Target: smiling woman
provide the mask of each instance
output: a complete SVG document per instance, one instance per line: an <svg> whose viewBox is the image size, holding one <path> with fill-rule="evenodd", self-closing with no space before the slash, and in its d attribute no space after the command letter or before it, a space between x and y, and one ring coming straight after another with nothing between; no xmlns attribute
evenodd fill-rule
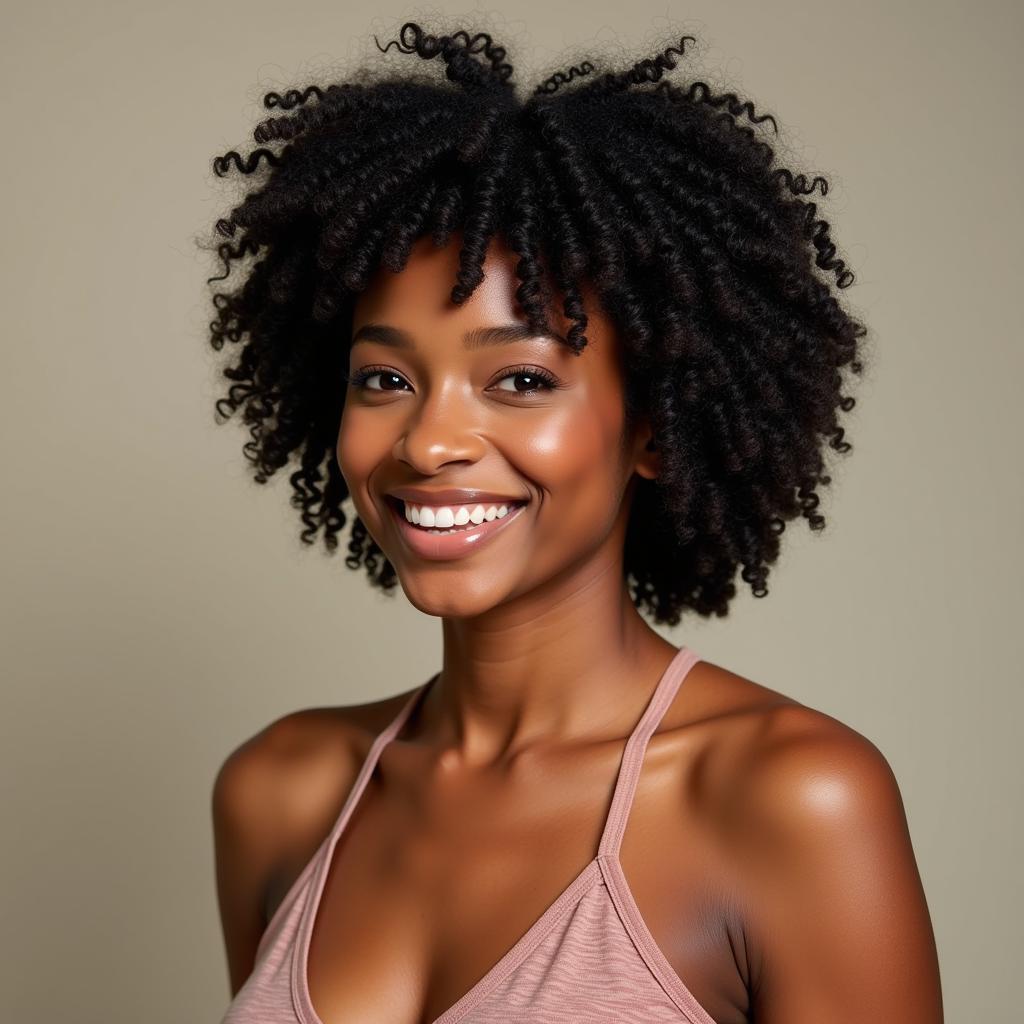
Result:
<svg viewBox="0 0 1024 1024"><path fill-rule="evenodd" d="M809 195L828 184L775 166L771 144L739 119L776 124L731 93L715 95L702 80L683 88L660 79L677 65L691 36L622 72L598 74L589 60L545 80L524 100L516 96L504 52L485 34L432 36L410 22L386 48L445 62L448 86L414 75L341 83L266 96L266 107L294 111L263 121L253 133L260 146L245 158L233 150L215 161L218 175L232 168L257 180L243 202L215 225L226 274L255 254L245 287L216 292L212 344L245 341L240 357L225 373L234 383L217 408L227 416L242 407L252 438L245 451L262 483L295 457L299 464L291 479L309 545L321 534L329 552L350 520L343 506L351 492L331 453L346 397L341 388L355 303L377 276L404 271L415 245L458 246L445 287L451 304L461 307L485 279L484 254L498 241L510 257L509 282L531 333L552 337L551 310L565 319L564 349L577 354L593 341L588 320L600 311L613 320L622 350L626 427L644 413L660 455L657 480L637 486L627 532L624 566L632 600L656 622L676 626L685 607L705 616L727 614L738 573L756 596L764 596L786 522L800 516L816 531L826 526L816 489L829 483L823 452L851 449L836 415L853 407L839 370L862 371L858 341L867 329L842 308L826 279L845 289L853 281ZM356 504L346 565L364 566L373 584L391 592L399 579ZM380 324L371 337L399 341ZM409 334L433 342L414 322Z"/></svg>
<svg viewBox="0 0 1024 1024"><path fill-rule="evenodd" d="M215 292L211 344L241 343L220 412L242 411L252 437L244 449L261 483L290 461L303 541L335 550L353 507L346 564L443 623L444 669L398 697L353 707L304 709L278 719L228 756L213 787L218 889L233 995L224 1024L645 1022L839 1024L882 1019L934 1024L942 1018L934 943L896 781L874 744L833 718L669 643L647 623L677 625L684 614L727 616L739 576L762 598L788 520L823 529L817 488L829 484L824 455L850 451L838 414L853 407L841 370L861 373L865 330L834 294L853 281L809 195L827 183L779 167L752 105L697 81L684 88L667 83L691 36L624 70L599 73L588 59L517 97L504 51L486 33L431 35L409 22L386 49L444 63L447 83L410 73L265 96L282 113L257 126L253 154L226 153L215 165L256 179L242 201L216 225L225 278L242 273L236 288Z"/></svg>
<svg viewBox="0 0 1024 1024"><path fill-rule="evenodd" d="M378 272L354 303L346 399L338 430L337 461L362 522L398 572L405 594L418 609L434 615L463 619L544 585L567 563L606 565L621 558L635 483L655 476L657 463L649 428L639 422L627 433L624 417L623 354L617 333L584 284L589 338L583 355L575 352L564 341L569 325L555 305L544 310L549 326L543 333L529 326L517 299L516 256L499 236L491 240L483 262L483 277L468 298L459 304L437 302L458 270L461 236L439 249L427 238L415 243L402 273ZM400 519L386 497L406 488ZM453 485L473 489L478 495L452 493ZM470 556L489 548L487 565ZM439 563L424 571L421 558Z"/></svg>

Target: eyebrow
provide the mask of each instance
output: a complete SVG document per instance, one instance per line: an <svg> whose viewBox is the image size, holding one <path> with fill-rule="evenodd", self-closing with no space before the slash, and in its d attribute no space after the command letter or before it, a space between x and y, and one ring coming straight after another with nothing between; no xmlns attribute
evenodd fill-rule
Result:
<svg viewBox="0 0 1024 1024"><path fill-rule="evenodd" d="M565 342L561 335L555 333L539 334L526 324L509 324L505 325L475 328L466 333L463 338L463 346L467 351L487 346L510 344L526 340L558 341ZM395 349L412 350L416 347L410 335L398 328L381 324L367 323L360 326L353 336L351 347L361 341L372 341Z"/></svg>

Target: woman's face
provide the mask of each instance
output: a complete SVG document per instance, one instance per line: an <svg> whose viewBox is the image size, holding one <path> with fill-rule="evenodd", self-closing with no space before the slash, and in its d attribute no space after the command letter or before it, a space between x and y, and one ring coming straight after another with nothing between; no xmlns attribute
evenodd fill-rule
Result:
<svg viewBox="0 0 1024 1024"><path fill-rule="evenodd" d="M644 447L649 436L645 423L625 439L622 355L613 328L586 293L588 344L580 357L556 339L529 335L490 344L472 334L488 328L527 326L516 298L515 254L495 238L484 261L484 279L461 307L447 298L458 268L458 234L445 249L436 250L429 238L419 240L401 274L382 269L357 302L353 315L348 388L338 436L337 459L359 516L395 568L406 596L416 608L436 616L468 618L514 600L561 600L583 583L621 564L633 474L656 476L658 456ZM440 538L408 523L390 492L409 487L431 493L450 488L477 490L527 503L519 508L494 499L423 500L426 505L451 507L457 533ZM507 516L476 528L477 512L462 531L462 503L468 508L510 505ZM565 337L571 322L553 305L548 312L552 328Z"/></svg>

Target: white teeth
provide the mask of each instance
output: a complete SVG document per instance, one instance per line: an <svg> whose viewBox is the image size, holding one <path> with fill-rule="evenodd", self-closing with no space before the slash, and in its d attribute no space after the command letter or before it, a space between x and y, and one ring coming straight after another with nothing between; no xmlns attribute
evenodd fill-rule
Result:
<svg viewBox="0 0 1024 1024"><path fill-rule="evenodd" d="M488 506L480 505L474 506L462 505L454 507L443 506L439 507L419 506L404 502L404 510L407 521L423 528L443 530L455 527L463 527L470 523L478 525L485 521L503 518L509 513L511 506L505 504Z"/></svg>

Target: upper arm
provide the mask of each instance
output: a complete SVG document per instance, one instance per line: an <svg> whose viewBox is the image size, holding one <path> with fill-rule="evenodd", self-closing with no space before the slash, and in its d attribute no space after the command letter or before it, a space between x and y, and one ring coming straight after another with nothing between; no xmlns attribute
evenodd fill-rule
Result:
<svg viewBox="0 0 1024 1024"><path fill-rule="evenodd" d="M942 1024L942 1008L937 956L932 928L897 782L884 756L865 737L828 717L802 707L786 711L789 727L752 766L743 801L749 824L745 868L751 881L749 930L756 966L751 995L756 1018L762 1024L852 1024L867 1020L897 1020L904 1024Z"/></svg>
<svg viewBox="0 0 1024 1024"><path fill-rule="evenodd" d="M253 970L256 952L264 927L263 902L268 882L278 860L281 843L279 832L279 787L264 730L231 752L219 770L213 786L211 803L215 853L215 864L218 905L227 958L232 998Z"/></svg>

